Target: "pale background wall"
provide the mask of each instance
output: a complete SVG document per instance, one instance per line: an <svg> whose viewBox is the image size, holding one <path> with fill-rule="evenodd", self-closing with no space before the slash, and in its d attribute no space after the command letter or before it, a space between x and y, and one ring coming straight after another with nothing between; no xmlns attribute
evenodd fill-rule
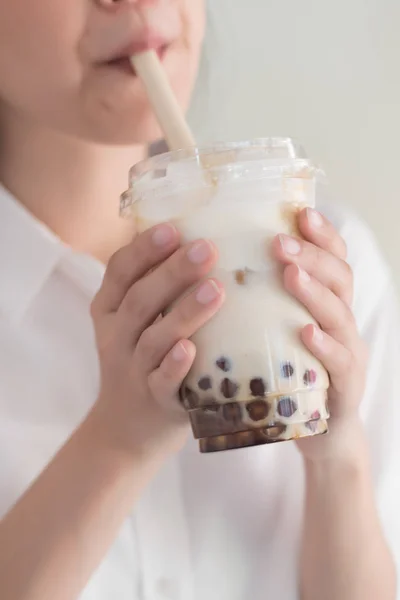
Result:
<svg viewBox="0 0 400 600"><path fill-rule="evenodd" d="M299 139L306 147L310 155L324 166L330 178L336 197L358 211L373 227L393 268L400 289L400 109L400 1L395 0L211 0L213 15L199 89L191 113L191 120L201 141L232 139L269 135L290 135Z"/></svg>

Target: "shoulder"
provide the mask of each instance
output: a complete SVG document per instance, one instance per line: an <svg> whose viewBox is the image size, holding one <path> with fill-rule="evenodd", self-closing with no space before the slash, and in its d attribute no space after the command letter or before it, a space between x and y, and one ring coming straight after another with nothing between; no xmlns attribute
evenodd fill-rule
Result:
<svg viewBox="0 0 400 600"><path fill-rule="evenodd" d="M334 204L321 204L318 208L333 225L346 242L348 250L348 262L353 270L354 278L354 300L353 309L360 328L369 320L380 303L387 290L393 286L391 271L374 234L370 227L355 213L346 207Z"/></svg>

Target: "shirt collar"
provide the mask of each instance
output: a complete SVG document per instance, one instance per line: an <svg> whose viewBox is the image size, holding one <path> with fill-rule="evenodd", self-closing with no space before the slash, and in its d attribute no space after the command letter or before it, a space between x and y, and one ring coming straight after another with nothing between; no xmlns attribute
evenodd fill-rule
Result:
<svg viewBox="0 0 400 600"><path fill-rule="evenodd" d="M0 313L16 321L22 318L33 300L40 291L61 257L68 252L68 248L44 225L25 209L4 187L0 185Z"/></svg>
<svg viewBox="0 0 400 600"><path fill-rule="evenodd" d="M64 266L76 283L86 288L89 293L93 294L97 289L104 273L104 266L90 257L75 254L49 229L20 204L0 182L0 314L17 321L22 318L34 299L41 290L46 281L63 257L69 257ZM149 155L153 156L168 150L165 141L161 140L150 146Z"/></svg>

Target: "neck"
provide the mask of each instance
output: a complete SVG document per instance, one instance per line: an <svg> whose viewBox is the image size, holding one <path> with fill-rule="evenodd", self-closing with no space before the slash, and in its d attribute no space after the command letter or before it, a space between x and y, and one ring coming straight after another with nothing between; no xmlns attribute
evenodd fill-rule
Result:
<svg viewBox="0 0 400 600"><path fill-rule="evenodd" d="M87 253L104 262L118 249L130 241L133 234L133 224L119 217L119 196L128 187L128 169L147 155L145 146L127 147L112 147L96 145L67 137L55 132L13 123L11 128L1 132L0 167L0 180L19 201L37 218L45 224L68 245L77 251Z"/></svg>

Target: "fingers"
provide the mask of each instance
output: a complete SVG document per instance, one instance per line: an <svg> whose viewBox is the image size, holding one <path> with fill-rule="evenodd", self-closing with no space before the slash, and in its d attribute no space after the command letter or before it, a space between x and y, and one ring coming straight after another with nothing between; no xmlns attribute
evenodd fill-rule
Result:
<svg viewBox="0 0 400 600"><path fill-rule="evenodd" d="M213 316L220 308L224 300L224 291L221 285L212 278L199 285L189 296L180 301L169 314L146 330L140 338L137 346L138 356L145 371L149 372L157 368L165 356L180 339L189 338Z"/></svg>
<svg viewBox="0 0 400 600"><path fill-rule="evenodd" d="M164 399L167 402L170 398L177 395L184 379L187 375L193 363L195 357L196 351L194 344L188 340L179 340L165 357L160 366L149 375L149 385L155 398L159 398L161 403ZM170 402L167 407L170 409Z"/></svg>
<svg viewBox="0 0 400 600"><path fill-rule="evenodd" d="M295 264L321 282L324 286L328 288L344 302L350 306L352 302L353 290L353 277L351 268L346 262L330 252L317 246L313 243L294 238L283 234L274 239L273 246L273 252L276 258L281 262L285 264Z"/></svg>
<svg viewBox="0 0 400 600"><path fill-rule="evenodd" d="M156 269L133 285L122 302L117 317L123 336L130 345L135 345L146 328L153 323L156 317L200 279L204 278L211 269L217 258L216 248L212 243L206 240L201 240L178 250Z"/></svg>
<svg viewBox="0 0 400 600"><path fill-rule="evenodd" d="M352 361L352 353L340 343L317 327L313 325L309 325L302 330L301 335L302 340L305 345L322 364L329 373L332 379L337 379L342 377L347 371Z"/></svg>
<svg viewBox="0 0 400 600"><path fill-rule="evenodd" d="M304 238L322 249L333 254L342 260L346 260L347 254L347 250L346 243L333 226L325 217L318 212L310 208L308 208L300 212L298 219L298 223L300 231Z"/></svg>
<svg viewBox="0 0 400 600"><path fill-rule="evenodd" d="M345 347L332 337L315 326L309 324L301 331L301 337L304 344L321 363L329 373L331 382L331 389L334 393L330 395L330 407L332 416L337 416L344 411L351 411L356 408L360 385L362 386L365 379L365 366L367 362L367 348L363 341L359 339L353 351Z"/></svg>
<svg viewBox="0 0 400 600"><path fill-rule="evenodd" d="M170 256L179 246L180 239L179 234L173 225L166 223L157 226L136 237L134 241L114 254L107 267L103 283L92 304L92 316L97 317L112 312L117 311L130 287L156 265Z"/></svg>
<svg viewBox="0 0 400 600"><path fill-rule="evenodd" d="M351 349L358 338L354 317L349 307L342 302L331 290L327 288L319 281L311 276L296 265L291 265L285 268L284 277L284 284L287 290L305 306L324 331L347 348Z"/></svg>

